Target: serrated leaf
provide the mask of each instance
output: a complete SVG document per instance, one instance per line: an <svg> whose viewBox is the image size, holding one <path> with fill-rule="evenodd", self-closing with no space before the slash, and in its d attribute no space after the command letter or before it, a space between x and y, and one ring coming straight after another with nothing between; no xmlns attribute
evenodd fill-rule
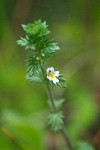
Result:
<svg viewBox="0 0 100 150"><path fill-rule="evenodd" d="M27 73L26 78L26 79L32 81L30 82L41 83L43 82L43 77L40 69L36 69L38 70L34 70L34 75L33 72L31 74L31 70Z"/></svg>
<svg viewBox="0 0 100 150"><path fill-rule="evenodd" d="M48 116L49 125L51 125L51 129L56 132L62 129L63 119L64 115L63 117L63 114L61 110L60 112L52 113L51 112Z"/></svg>
<svg viewBox="0 0 100 150"><path fill-rule="evenodd" d="M32 24L22 25L22 26L24 30L24 32L25 30L28 35L33 35L33 36L37 35L37 36L41 37L45 36L51 32L47 29L48 25L47 27L46 22L43 22L42 24L41 20L37 20L39 21L34 21L36 22Z"/></svg>
<svg viewBox="0 0 100 150"><path fill-rule="evenodd" d="M50 40L48 36L47 35L51 32L48 29L48 24L47 26L46 21L42 22L41 20L37 20L39 21L34 21L36 22L32 23L26 25L22 25L23 30L26 32L26 36L25 38L21 38L21 39L17 41L18 44L22 46L25 46L25 49L28 49L33 50L39 54L40 56L41 54L41 59L47 58L51 56L52 56L52 54L59 50L59 47L56 42L55 44L51 38Z"/></svg>
<svg viewBox="0 0 100 150"><path fill-rule="evenodd" d="M58 86L62 88L66 88L66 80L64 79L62 74L60 74L59 77L56 77L60 80L59 81L57 84Z"/></svg>
<svg viewBox="0 0 100 150"><path fill-rule="evenodd" d="M17 41L17 44L23 46L27 46L28 44L28 43L27 39L21 37L21 39Z"/></svg>
<svg viewBox="0 0 100 150"><path fill-rule="evenodd" d="M61 80L59 80L59 83L58 81L57 85L62 88L66 88L66 82Z"/></svg>
<svg viewBox="0 0 100 150"><path fill-rule="evenodd" d="M28 37L27 35L26 38L22 38L21 36L21 39L17 41L17 44L23 46L25 46L25 50L26 49L36 50L36 46L35 45Z"/></svg>
<svg viewBox="0 0 100 150"><path fill-rule="evenodd" d="M44 55L47 57L49 57L54 53L60 49L58 45L56 44L58 43L50 43L47 45L46 46L43 50L44 51Z"/></svg>
<svg viewBox="0 0 100 150"><path fill-rule="evenodd" d="M43 79L39 76L34 76L36 75L29 76L27 73L26 78L26 79L32 81L30 82L41 83L43 82Z"/></svg>

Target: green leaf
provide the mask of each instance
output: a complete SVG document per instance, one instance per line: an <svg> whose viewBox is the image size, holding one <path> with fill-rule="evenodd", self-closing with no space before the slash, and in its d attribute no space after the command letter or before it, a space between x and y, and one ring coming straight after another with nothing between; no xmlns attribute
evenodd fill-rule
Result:
<svg viewBox="0 0 100 150"><path fill-rule="evenodd" d="M32 40L30 40L30 39L27 35L26 38L22 38L21 36L21 39L17 41L17 44L23 46L25 46L25 50L26 49L36 50L36 45L34 44Z"/></svg>
<svg viewBox="0 0 100 150"><path fill-rule="evenodd" d="M35 70L34 75L32 71L32 74L30 69L30 72L27 73L26 78L26 79L32 81L30 82L41 83L43 82L43 78L42 73L40 69L36 69L38 70Z"/></svg>
<svg viewBox="0 0 100 150"><path fill-rule="evenodd" d="M59 110L62 106L65 100L63 99L64 98L60 99L56 101L55 102L56 108Z"/></svg>
<svg viewBox="0 0 100 150"><path fill-rule="evenodd" d="M27 69L27 73L28 71L30 75L32 72L32 76L33 75L35 71L38 67L38 65L36 63L35 57L33 56L31 57L30 57L26 60L27 64L26 63Z"/></svg>
<svg viewBox="0 0 100 150"><path fill-rule="evenodd" d="M48 35L50 32L47 27L48 27L46 24L46 22L43 22L42 24L41 20L37 20L39 21L35 21L35 23L33 24L22 25L22 26L24 30L28 35L42 37Z"/></svg>
<svg viewBox="0 0 100 150"><path fill-rule="evenodd" d="M58 76L59 82L58 81L57 85L62 88L66 88L66 80L62 79L64 78L59 78Z"/></svg>
<svg viewBox="0 0 100 150"><path fill-rule="evenodd" d="M26 38L22 38L21 36L21 39L17 41L17 44L23 46L27 46L28 44L28 42Z"/></svg>
<svg viewBox="0 0 100 150"><path fill-rule="evenodd" d="M59 50L59 48L57 44L58 43L54 43L53 40L49 39L49 37L47 35L51 32L48 29L48 24L47 26L46 22L41 22L41 20L37 20L39 21L34 21L36 22L32 23L26 25L22 25L22 27L26 33L26 37L24 38L21 37L21 39L17 41L18 45L25 46L25 49L29 49L33 50L37 52L41 55L41 57L45 58L49 57L55 52L58 50Z"/></svg>
<svg viewBox="0 0 100 150"><path fill-rule="evenodd" d="M56 132L62 129L63 119L64 117L62 111L58 111L60 112L52 113L51 113L48 115L49 125L51 125L51 129Z"/></svg>
<svg viewBox="0 0 100 150"><path fill-rule="evenodd" d="M32 82L38 83L42 83L43 81L40 76L35 76L37 75L29 76L27 73L26 78L26 79L31 81Z"/></svg>
<svg viewBox="0 0 100 150"><path fill-rule="evenodd" d="M90 146L90 144L83 141L81 141L77 143L75 149L76 150L94 150L94 148L93 148L91 144Z"/></svg>
<svg viewBox="0 0 100 150"><path fill-rule="evenodd" d="M45 56L48 57L49 57L54 53L60 49L58 45L56 44L58 43L49 43L43 50Z"/></svg>
<svg viewBox="0 0 100 150"><path fill-rule="evenodd" d="M65 100L62 98L63 99L55 100L55 105L58 111L60 108L61 108ZM51 108L52 108L51 101L48 101L48 103L50 107Z"/></svg>

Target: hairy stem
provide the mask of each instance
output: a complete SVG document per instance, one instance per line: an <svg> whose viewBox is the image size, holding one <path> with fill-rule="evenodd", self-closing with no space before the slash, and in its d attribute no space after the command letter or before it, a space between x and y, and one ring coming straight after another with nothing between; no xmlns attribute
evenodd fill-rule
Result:
<svg viewBox="0 0 100 150"><path fill-rule="evenodd" d="M52 106L52 110L55 114L57 112L57 108L56 108L54 96L52 91L51 88L47 82L44 84L46 84L46 88L49 100L50 100ZM73 146L68 134L65 127L64 123L63 121L61 132L65 140L66 144L66 146L70 149L68 150L73 150ZM42 66L42 71L44 78L45 80L46 78L46 76L44 68Z"/></svg>

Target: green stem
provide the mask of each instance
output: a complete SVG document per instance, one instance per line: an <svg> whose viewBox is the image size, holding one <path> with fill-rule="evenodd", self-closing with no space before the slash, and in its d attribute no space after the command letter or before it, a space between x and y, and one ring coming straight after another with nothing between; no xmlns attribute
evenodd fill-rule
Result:
<svg viewBox="0 0 100 150"><path fill-rule="evenodd" d="M54 96L52 91L51 88L47 82L45 82L46 86L46 88L49 100L50 100L52 106L52 110L55 114L57 112L57 108L56 108ZM65 140L66 144L66 146L70 149L68 150L73 150L73 146L68 134L65 127L64 123L63 121L61 132ZM46 79L46 75L45 71L43 67L41 67L44 79Z"/></svg>
<svg viewBox="0 0 100 150"><path fill-rule="evenodd" d="M54 101L54 97L50 87L46 82L46 88L48 97L51 103L52 109L53 112L57 112L57 111Z"/></svg>

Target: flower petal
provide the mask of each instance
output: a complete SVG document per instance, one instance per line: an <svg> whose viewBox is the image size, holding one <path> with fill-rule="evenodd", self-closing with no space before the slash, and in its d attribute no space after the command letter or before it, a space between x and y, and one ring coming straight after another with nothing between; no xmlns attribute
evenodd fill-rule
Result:
<svg viewBox="0 0 100 150"><path fill-rule="evenodd" d="M54 71L54 68L53 67L50 68L53 74Z"/></svg>
<svg viewBox="0 0 100 150"><path fill-rule="evenodd" d="M57 78L59 75L59 71L55 71L54 73Z"/></svg>
<svg viewBox="0 0 100 150"><path fill-rule="evenodd" d="M47 75L48 73L50 69L51 68L47 68Z"/></svg>
<svg viewBox="0 0 100 150"><path fill-rule="evenodd" d="M55 77L53 80L53 83L55 84L60 81Z"/></svg>
<svg viewBox="0 0 100 150"><path fill-rule="evenodd" d="M47 77L51 82L52 79L52 77L51 79L48 75Z"/></svg>
<svg viewBox="0 0 100 150"><path fill-rule="evenodd" d="M54 73L54 68L52 67L48 68L47 69L47 74L50 73L54 74L52 73Z"/></svg>

